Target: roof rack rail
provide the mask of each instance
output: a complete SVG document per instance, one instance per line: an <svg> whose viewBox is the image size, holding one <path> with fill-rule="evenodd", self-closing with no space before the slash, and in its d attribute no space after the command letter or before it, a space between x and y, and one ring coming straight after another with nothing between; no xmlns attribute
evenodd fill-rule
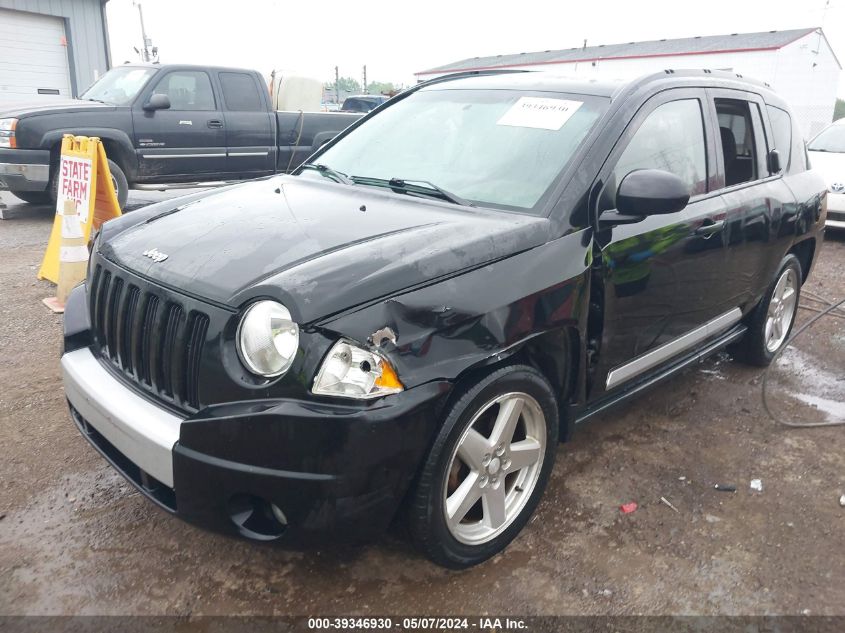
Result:
<svg viewBox="0 0 845 633"><path fill-rule="evenodd" d="M505 74L527 73L532 71L522 69L491 69L487 70L478 70L462 71L448 74L418 83L408 90L413 91L423 87L435 84L469 77Z"/></svg>

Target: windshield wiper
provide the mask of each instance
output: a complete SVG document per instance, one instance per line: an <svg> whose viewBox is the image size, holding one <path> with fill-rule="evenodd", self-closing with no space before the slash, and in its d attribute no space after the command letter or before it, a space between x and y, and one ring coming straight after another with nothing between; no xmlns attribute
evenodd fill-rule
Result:
<svg viewBox="0 0 845 633"><path fill-rule="evenodd" d="M445 190L430 181L413 179L394 178L386 179L369 177L351 176L351 180L355 183L370 184L381 186L386 186L392 189L406 193L430 196L438 198L457 205L473 207L476 206L469 201L455 194Z"/></svg>
<svg viewBox="0 0 845 633"><path fill-rule="evenodd" d="M300 167L300 169L312 169L317 171L323 175L343 184L350 185L355 183L345 174L329 167L327 165L314 163L303 163Z"/></svg>
<svg viewBox="0 0 845 633"><path fill-rule="evenodd" d="M107 104L107 102L103 100L99 99L92 98L88 97L83 99L86 100L94 102L98 102L103 104Z"/></svg>

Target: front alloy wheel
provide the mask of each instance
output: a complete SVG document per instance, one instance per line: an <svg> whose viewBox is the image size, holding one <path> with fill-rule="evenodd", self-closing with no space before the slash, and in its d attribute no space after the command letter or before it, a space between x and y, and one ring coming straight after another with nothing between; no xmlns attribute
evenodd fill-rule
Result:
<svg viewBox="0 0 845 633"><path fill-rule="evenodd" d="M539 478L546 441L545 419L537 401L526 393L509 393L497 397L483 406L473 418L454 451L444 487L444 511L449 530L458 541L471 545L489 542L508 527L523 509Z"/></svg>
<svg viewBox="0 0 845 633"><path fill-rule="evenodd" d="M408 507L409 527L415 543L437 564L456 569L478 564L503 550L525 525L539 502L553 466L558 438L558 407L555 393L546 378L531 366L511 365L496 370L458 392L444 414L443 422L423 465Z"/></svg>

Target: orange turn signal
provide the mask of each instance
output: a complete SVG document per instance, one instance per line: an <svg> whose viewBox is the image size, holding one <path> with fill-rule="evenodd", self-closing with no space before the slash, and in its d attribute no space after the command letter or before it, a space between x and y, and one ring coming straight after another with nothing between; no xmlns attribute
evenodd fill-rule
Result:
<svg viewBox="0 0 845 633"><path fill-rule="evenodd" d="M375 381L375 386L387 389L396 389L403 390L404 386L399 379L395 370L392 366L386 359L382 359L379 369L381 370L381 374Z"/></svg>

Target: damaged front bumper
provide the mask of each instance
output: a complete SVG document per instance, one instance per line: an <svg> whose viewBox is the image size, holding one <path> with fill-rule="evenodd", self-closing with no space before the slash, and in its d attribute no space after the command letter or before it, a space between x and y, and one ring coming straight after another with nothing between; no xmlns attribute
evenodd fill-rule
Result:
<svg viewBox="0 0 845 633"><path fill-rule="evenodd" d="M66 351L61 360L70 415L85 438L144 495L169 512L203 527L262 540L330 535L357 540L369 537L389 525L433 438L440 405L452 386L447 382L432 382L373 401L343 401L315 397L258 399L207 406L193 415L180 414L137 390L86 346L80 348L74 338L66 338ZM68 303L68 311L85 309L79 295Z"/></svg>

